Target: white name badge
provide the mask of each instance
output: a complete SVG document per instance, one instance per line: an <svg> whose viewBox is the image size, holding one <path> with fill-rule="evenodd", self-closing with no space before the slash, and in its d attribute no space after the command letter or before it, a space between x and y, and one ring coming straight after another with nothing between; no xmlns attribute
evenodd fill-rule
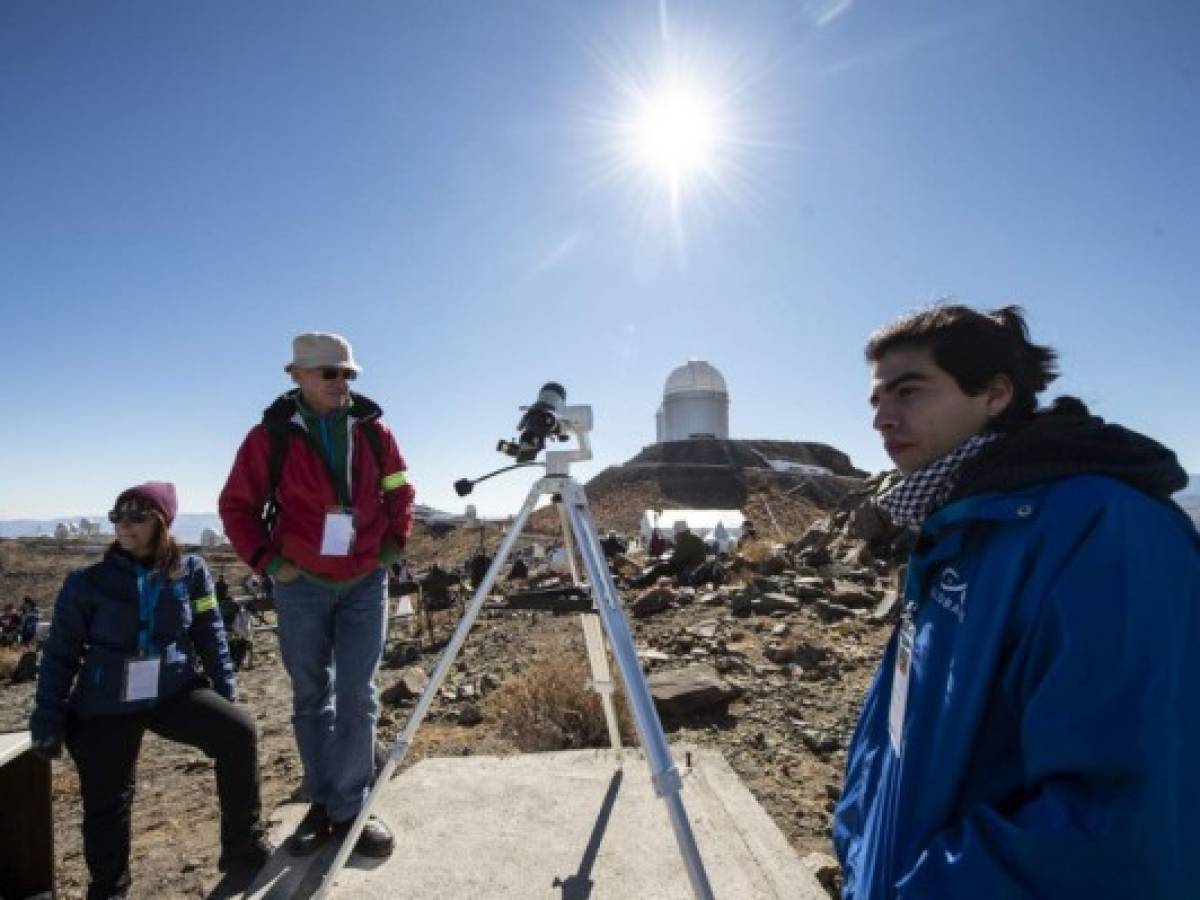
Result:
<svg viewBox="0 0 1200 900"><path fill-rule="evenodd" d="M320 552L322 556L345 556L349 554L354 538L354 520L353 513L338 509L327 511L325 519Z"/></svg>
<svg viewBox="0 0 1200 900"><path fill-rule="evenodd" d="M915 628L911 621L905 620L901 626L894 668L888 718L889 735L893 751L899 756L901 752L902 740L914 641Z"/></svg>
<svg viewBox="0 0 1200 900"><path fill-rule="evenodd" d="M140 659L126 659L122 698L123 702L131 702L155 699L158 694L159 675L161 662L159 658Z"/></svg>

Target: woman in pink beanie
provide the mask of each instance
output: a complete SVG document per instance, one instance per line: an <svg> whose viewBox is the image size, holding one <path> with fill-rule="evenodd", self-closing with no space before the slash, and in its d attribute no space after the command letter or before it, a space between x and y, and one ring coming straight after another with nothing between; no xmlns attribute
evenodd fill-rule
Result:
<svg viewBox="0 0 1200 900"><path fill-rule="evenodd" d="M78 768L82 795L84 851L90 874L88 898L124 897L129 887L130 824L137 758L145 730L197 748L214 760L221 813L221 870L257 871L272 853L261 822L256 726L250 714L234 704L237 688L210 574L202 558L184 553L170 531L178 506L174 484L152 481L121 491L109 516L117 536L99 563L69 573L56 601L50 633L40 663L36 701L31 723L34 751L46 758L58 757L65 743ZM197 661L207 677L197 674Z"/></svg>

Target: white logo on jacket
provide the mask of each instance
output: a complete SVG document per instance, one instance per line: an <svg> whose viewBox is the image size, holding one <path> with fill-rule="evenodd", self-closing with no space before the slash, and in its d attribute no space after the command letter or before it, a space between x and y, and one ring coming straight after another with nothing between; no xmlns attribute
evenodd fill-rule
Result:
<svg viewBox="0 0 1200 900"><path fill-rule="evenodd" d="M941 606L956 617L957 621L961 624L965 618L968 583L951 567L947 567L941 574L932 591L933 599Z"/></svg>

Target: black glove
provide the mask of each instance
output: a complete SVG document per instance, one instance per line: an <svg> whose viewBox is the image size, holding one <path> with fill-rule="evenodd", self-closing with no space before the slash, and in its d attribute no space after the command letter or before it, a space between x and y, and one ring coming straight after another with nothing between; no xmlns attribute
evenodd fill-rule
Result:
<svg viewBox="0 0 1200 900"><path fill-rule="evenodd" d="M57 735L41 738L33 741L30 750L34 755L43 760L49 762L60 757L62 753L63 743L62 737Z"/></svg>

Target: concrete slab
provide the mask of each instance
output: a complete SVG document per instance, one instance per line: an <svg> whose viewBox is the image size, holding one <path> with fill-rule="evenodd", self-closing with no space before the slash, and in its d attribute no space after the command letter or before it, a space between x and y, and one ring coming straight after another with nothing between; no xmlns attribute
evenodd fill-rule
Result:
<svg viewBox="0 0 1200 900"><path fill-rule="evenodd" d="M655 796L647 764L638 751L578 751L497 757L436 758L424 760L397 777L375 807L396 833L397 849L390 859L382 861L353 856L336 881L333 898L421 898L425 900L528 900L628 900L633 897L689 900L693 897L664 803ZM685 781L683 799L716 897L722 900L778 899L824 900L828 897L779 830L717 751L690 750L692 768L685 770L686 748L672 749ZM337 848L328 845L312 857L296 860L280 849L245 896L261 900L308 897L317 890ZM283 807L271 837L281 845L305 811L303 806Z"/></svg>
<svg viewBox="0 0 1200 900"><path fill-rule="evenodd" d="M17 757L32 745L31 734L28 730L12 732L0 733L0 767Z"/></svg>

